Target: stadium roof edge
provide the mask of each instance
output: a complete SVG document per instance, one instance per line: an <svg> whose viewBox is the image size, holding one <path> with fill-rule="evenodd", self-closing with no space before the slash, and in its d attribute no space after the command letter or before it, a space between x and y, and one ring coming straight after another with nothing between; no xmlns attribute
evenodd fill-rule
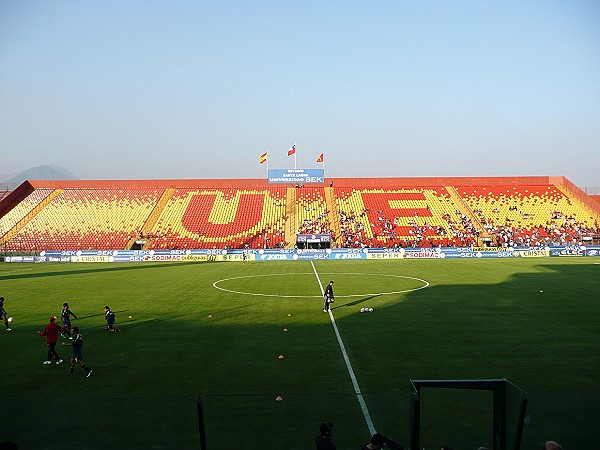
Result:
<svg viewBox="0 0 600 450"><path fill-rule="evenodd" d="M396 186L397 187L463 185L476 185L480 186L491 185L533 185L556 184L561 185L571 183L565 178L561 176L515 176L511 177L424 177L370 178L326 178L324 184L328 185L332 181L336 187L370 187L375 188ZM170 187L177 188L195 187L218 188L234 187L239 188L251 188L271 186L278 186L274 184L269 184L267 179L178 179L112 180L26 180L23 184L27 183L36 189L45 188L133 188L153 187L164 188ZM311 184L310 186L320 186Z"/></svg>

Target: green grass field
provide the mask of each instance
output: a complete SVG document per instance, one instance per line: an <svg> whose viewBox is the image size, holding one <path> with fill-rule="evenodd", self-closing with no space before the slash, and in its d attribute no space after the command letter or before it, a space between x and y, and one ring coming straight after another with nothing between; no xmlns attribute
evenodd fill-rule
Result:
<svg viewBox="0 0 600 450"><path fill-rule="evenodd" d="M507 378L528 393L529 403L522 449L537 449L546 438L560 441L566 450L597 449L595 430L600 422L600 266L591 258L547 258L541 259L400 261L314 261L283 262L255 263L59 264L0 264L0 294L6 298L5 309L15 320L10 333L0 329L1 364L0 369L0 440L14 440L21 449L172 449L199 448L196 396L203 395L209 449L311 449L321 421L334 422L334 441L339 449L358 449L370 435L328 314L323 313L320 283L336 280L333 316L375 428L408 446L410 431L410 379L456 379ZM446 391L423 394L423 448L438 450L442 444L458 449L492 448L491 399L487 393ZM74 377L67 377L68 365L42 365L46 355L45 339L37 335L52 315L58 315L64 302L69 302L85 339L84 357L95 373L88 379L78 366ZM103 305L112 307L122 334L104 331ZM70 347L57 347L64 360L70 355ZM373 307L373 313L360 313L360 307ZM509 420L516 419L516 411L511 410Z"/></svg>

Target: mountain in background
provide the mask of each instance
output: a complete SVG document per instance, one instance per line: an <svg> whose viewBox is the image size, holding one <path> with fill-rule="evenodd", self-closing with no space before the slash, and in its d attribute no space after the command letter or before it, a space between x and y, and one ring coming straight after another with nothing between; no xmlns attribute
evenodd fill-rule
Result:
<svg viewBox="0 0 600 450"><path fill-rule="evenodd" d="M16 187L26 180L74 180L78 178L65 168L55 165L42 165L40 166L34 167L21 172L15 175L0 175L0 182L4 184L8 184Z"/></svg>

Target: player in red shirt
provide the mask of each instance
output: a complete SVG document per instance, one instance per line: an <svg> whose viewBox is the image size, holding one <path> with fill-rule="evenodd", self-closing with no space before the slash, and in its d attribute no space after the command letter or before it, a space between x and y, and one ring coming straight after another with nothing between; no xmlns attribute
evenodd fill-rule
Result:
<svg viewBox="0 0 600 450"><path fill-rule="evenodd" d="M43 331L37 332L41 336L46 336L46 342L48 349L47 359L42 363L47 365L52 363L52 357L54 357L57 364L61 364L63 361L58 354L55 349L58 338L58 333L65 331L65 328L60 326L55 323L55 317L50 317L49 321L50 321Z"/></svg>

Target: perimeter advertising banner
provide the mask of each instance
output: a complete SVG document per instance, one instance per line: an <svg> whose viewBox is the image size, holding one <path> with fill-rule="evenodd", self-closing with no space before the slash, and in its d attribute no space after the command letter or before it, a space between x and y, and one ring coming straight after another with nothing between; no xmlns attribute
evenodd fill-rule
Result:
<svg viewBox="0 0 600 450"><path fill-rule="evenodd" d="M586 256L596 257L600 256L600 246L590 246L586 247Z"/></svg>
<svg viewBox="0 0 600 450"><path fill-rule="evenodd" d="M585 256L586 246L572 245L574 246L556 247L550 247L550 256Z"/></svg>
<svg viewBox="0 0 600 450"><path fill-rule="evenodd" d="M145 263L156 262L203 262L226 261L255 261L259 262L272 261L323 260L405 259L447 259L470 258L477 259L500 258L529 258L583 256L600 257L600 246L564 246L562 247L531 247L495 248L491 251L475 247L451 248L447 247L435 248L412 248L302 249L243 249L227 250L223 249L205 250L148 250L68 251L42 251L39 255L15 256L5 256L4 261L8 263L41 263L45 262L58 263L100 263L137 262Z"/></svg>
<svg viewBox="0 0 600 450"><path fill-rule="evenodd" d="M324 183L324 169L268 169L268 183L281 184L307 184Z"/></svg>
<svg viewBox="0 0 600 450"><path fill-rule="evenodd" d="M404 248L370 248L365 250L367 260L368 259L403 259L405 256L405 252Z"/></svg>

